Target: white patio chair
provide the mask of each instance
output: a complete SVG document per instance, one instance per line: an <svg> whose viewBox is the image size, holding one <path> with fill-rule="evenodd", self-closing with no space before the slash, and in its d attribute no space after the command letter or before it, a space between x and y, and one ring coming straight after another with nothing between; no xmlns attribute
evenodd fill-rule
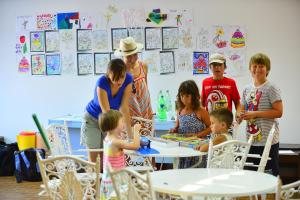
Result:
<svg viewBox="0 0 300 200"><path fill-rule="evenodd" d="M45 159L42 159L38 152L37 154L37 158L45 190L51 199L63 199L60 193L60 188L62 183L62 179L66 171L73 171L78 179L81 185L82 190L84 199L99 199L99 193L100 175L101 177L100 170L100 159L98 156L96 163L89 162L80 158L71 155L67 155L57 156Z"/></svg>
<svg viewBox="0 0 300 200"><path fill-rule="evenodd" d="M207 168L222 168L239 169L243 169L250 147L252 143L253 137L250 137L249 141L248 142L244 142L236 140L230 140L214 146L212 140L210 140L209 145L208 155L207 162Z"/></svg>
<svg viewBox="0 0 300 200"><path fill-rule="evenodd" d="M266 142L263 153L262 155L256 154L248 154L247 157L249 158L260 159L260 161L258 165L257 165L253 163L247 162L246 161L245 166L250 167L258 168L257 169L258 172L264 172L265 170L266 164L267 166L267 161L270 160L269 155L272 144L273 139L275 130L275 123L274 123L271 129Z"/></svg>
<svg viewBox="0 0 300 200"><path fill-rule="evenodd" d="M289 184L283 185L279 177L278 178L278 187L276 193L276 200L299 200L300 198L300 180L294 182Z"/></svg>
<svg viewBox="0 0 300 200"><path fill-rule="evenodd" d="M141 124L141 128L140 133L142 136L155 136L154 133L154 122L152 118L152 120L139 117L135 116L134 116L130 119L132 119L132 125L137 124L135 123L139 123Z"/></svg>
<svg viewBox="0 0 300 200"><path fill-rule="evenodd" d="M152 187L149 171L148 171L142 175L135 171L131 169L126 168L119 170L113 170L110 166L109 169L109 173L111 177L116 195L118 200L154 200L155 198Z"/></svg>

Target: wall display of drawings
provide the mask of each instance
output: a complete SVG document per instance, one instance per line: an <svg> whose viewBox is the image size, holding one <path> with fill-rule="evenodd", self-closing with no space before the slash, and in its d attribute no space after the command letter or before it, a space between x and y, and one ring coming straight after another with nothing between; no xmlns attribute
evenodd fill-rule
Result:
<svg viewBox="0 0 300 200"><path fill-rule="evenodd" d="M77 12L55 13L41 13L36 15L18 16L16 20L16 62L19 72L29 73L31 68L36 70L31 74L44 74L48 75L57 74L76 74L76 63L77 65L77 75L90 74L101 74L105 72L105 67L109 60L116 58L113 52L118 48L121 39L129 36L134 38L136 42L144 44L144 48L139 54L139 58L149 65L149 73L166 74L180 72L189 72L194 75L209 74L208 57L214 53L223 53L227 59L226 75L234 77L243 75L247 70L245 61L246 49L246 27L235 25L195 25L194 23L192 11L187 9L169 9L153 8L137 9L133 8L121 9L114 5L110 5L100 13L81 13ZM44 58L45 72L41 70L42 60ZM52 56L48 53L53 53L60 56ZM50 60L54 64L49 64ZM35 66L30 66L33 62Z"/></svg>
<svg viewBox="0 0 300 200"><path fill-rule="evenodd" d="M160 54L160 74L166 74L175 73L175 67L174 52L172 51L161 51Z"/></svg>
<svg viewBox="0 0 300 200"><path fill-rule="evenodd" d="M43 54L33 54L35 55L31 55L31 71L32 75L46 75L46 70L45 59L45 55Z"/></svg>
<svg viewBox="0 0 300 200"><path fill-rule="evenodd" d="M78 53L77 56L77 63L78 75L84 75L93 74L94 72L93 58L93 54L91 53Z"/></svg>
<svg viewBox="0 0 300 200"><path fill-rule="evenodd" d="M110 62L110 53L94 53L94 73L98 75L99 74L105 74L107 70L108 63Z"/></svg>

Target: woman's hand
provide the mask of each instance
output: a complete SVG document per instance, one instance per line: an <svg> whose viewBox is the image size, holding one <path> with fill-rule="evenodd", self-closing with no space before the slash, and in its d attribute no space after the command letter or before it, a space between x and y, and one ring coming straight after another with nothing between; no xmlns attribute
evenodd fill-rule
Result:
<svg viewBox="0 0 300 200"><path fill-rule="evenodd" d="M137 123L138 124L135 124L133 128L134 132L134 134L139 133L141 128L141 124Z"/></svg>
<svg viewBox="0 0 300 200"><path fill-rule="evenodd" d="M257 118L257 114L256 111L246 111L248 112L243 112L245 113L241 114L241 118L245 120L248 120Z"/></svg>

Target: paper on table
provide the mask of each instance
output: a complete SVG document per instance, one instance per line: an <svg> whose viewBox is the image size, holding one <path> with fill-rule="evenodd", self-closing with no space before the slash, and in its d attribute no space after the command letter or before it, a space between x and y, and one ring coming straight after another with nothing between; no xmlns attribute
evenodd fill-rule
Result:
<svg viewBox="0 0 300 200"><path fill-rule="evenodd" d="M279 154L282 155L293 155L296 153L294 151L290 150L279 150Z"/></svg>

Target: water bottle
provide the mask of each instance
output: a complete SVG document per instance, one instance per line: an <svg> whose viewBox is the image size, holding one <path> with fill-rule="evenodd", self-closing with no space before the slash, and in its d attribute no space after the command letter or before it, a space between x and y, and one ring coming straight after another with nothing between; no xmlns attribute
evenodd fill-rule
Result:
<svg viewBox="0 0 300 200"><path fill-rule="evenodd" d="M172 105L171 98L169 90L166 90L166 94L165 97L166 95L165 100L166 98L167 111L170 112L172 111Z"/></svg>
<svg viewBox="0 0 300 200"><path fill-rule="evenodd" d="M167 111L166 100L164 96L162 91L160 89L158 100L158 119L162 121L168 120L167 119Z"/></svg>

